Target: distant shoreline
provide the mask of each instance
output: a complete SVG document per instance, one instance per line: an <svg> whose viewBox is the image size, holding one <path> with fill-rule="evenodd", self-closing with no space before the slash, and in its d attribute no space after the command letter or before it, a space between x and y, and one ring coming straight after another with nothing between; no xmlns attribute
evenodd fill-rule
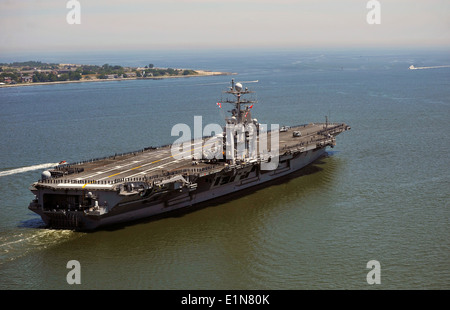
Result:
<svg viewBox="0 0 450 310"><path fill-rule="evenodd" d="M15 87L25 86L44 85L64 84L73 83L96 82L126 81L131 80L153 80L173 78L185 78L194 77L215 76L234 75L237 73L225 72L216 72L201 70L193 70L199 74L183 75L164 76L146 77L140 77L120 78L98 79L99 78L92 79L70 80L65 81L43 82L18 83L14 84L0 84L0 88Z"/></svg>

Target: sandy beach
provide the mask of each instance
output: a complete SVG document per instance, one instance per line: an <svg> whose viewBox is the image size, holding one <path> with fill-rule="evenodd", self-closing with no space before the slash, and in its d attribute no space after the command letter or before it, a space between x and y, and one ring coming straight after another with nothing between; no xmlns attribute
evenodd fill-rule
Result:
<svg viewBox="0 0 450 310"><path fill-rule="evenodd" d="M73 83L96 82L126 81L125 80L151 79L154 80L160 79L175 78L184 78L208 76L233 75L237 73L223 72L218 72L202 70L194 70L199 74L185 75L162 76L150 77L139 77L123 78L103 79L93 78L89 79L73 80L64 81L46 82L23 83L11 84L0 84L0 88L5 87L17 87L23 86L46 85L60 84Z"/></svg>

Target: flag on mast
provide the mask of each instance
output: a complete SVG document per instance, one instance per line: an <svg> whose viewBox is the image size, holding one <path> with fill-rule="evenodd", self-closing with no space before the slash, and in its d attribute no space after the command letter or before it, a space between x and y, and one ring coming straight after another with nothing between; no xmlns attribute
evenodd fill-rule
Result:
<svg viewBox="0 0 450 310"><path fill-rule="evenodd" d="M250 110L253 106L253 103L252 105L248 107L244 117L247 117L247 115L249 111L249 108Z"/></svg>
<svg viewBox="0 0 450 310"><path fill-rule="evenodd" d="M221 107L221 103L219 102L217 102L217 104L219 107L220 109Z"/></svg>

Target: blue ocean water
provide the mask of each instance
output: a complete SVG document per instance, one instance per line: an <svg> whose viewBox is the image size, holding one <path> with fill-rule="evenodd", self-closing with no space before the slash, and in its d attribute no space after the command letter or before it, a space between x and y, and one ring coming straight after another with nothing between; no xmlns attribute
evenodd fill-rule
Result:
<svg viewBox="0 0 450 310"><path fill-rule="evenodd" d="M450 289L449 248L449 175L450 67L409 71L409 67L450 65L449 52L435 51L339 51L325 50L245 51L159 52L131 52L95 54L37 55L42 62L110 64L137 66L153 63L157 66L199 69L237 73L231 76L199 77L157 80L116 81L0 88L0 289L74 289L66 283L66 263L73 259L79 260L84 271L81 289L374 289ZM136 224L112 231L101 231L89 234L44 229L41 219L26 209L33 196L28 188L48 165L64 160L72 162L171 143L178 137L171 137L171 128L179 122L193 126L194 116L202 116L203 124L214 123L223 124L225 110L216 106L232 77L237 81L259 81L245 85L256 91L253 115L260 123L290 125L325 121L325 115L332 122L346 122L353 129L338 136L336 147L305 174L267 188L181 216ZM366 283L367 263L377 259L381 265L382 284L373 286ZM26 54L22 59L0 58L0 62L31 60Z"/></svg>

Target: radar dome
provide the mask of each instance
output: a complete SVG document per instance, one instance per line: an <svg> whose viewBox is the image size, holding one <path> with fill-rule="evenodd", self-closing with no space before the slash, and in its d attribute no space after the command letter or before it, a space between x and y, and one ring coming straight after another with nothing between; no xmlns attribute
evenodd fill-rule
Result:
<svg viewBox="0 0 450 310"><path fill-rule="evenodd" d="M237 83L235 84L235 88L239 93L241 91L243 87L241 83Z"/></svg>
<svg viewBox="0 0 450 310"><path fill-rule="evenodd" d="M51 178L51 173L47 170L45 171L43 171L41 175L41 177L43 180Z"/></svg>

